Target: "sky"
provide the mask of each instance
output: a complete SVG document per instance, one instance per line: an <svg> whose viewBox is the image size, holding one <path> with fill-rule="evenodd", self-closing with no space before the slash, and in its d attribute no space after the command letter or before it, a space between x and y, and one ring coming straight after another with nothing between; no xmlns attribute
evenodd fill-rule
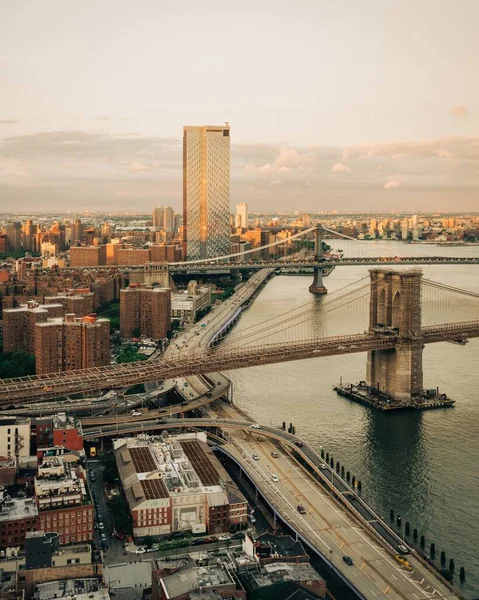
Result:
<svg viewBox="0 0 479 600"><path fill-rule="evenodd" d="M240 1L84 0L75 3L62 0L0 0L0 212L23 210L141 211L166 203L180 211L182 203L182 126L231 123L231 205L247 201L250 211L290 210L479 211L479 76L479 0L352 0Z"/></svg>

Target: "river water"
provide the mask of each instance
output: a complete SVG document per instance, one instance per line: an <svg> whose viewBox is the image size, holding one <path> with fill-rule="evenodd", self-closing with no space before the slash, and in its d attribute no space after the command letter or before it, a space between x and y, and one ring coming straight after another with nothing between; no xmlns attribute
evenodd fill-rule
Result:
<svg viewBox="0 0 479 600"><path fill-rule="evenodd" d="M456 567L455 583L459 586L459 568L464 565L467 583L460 588L467 598L479 598L479 338L463 346L448 343L430 344L424 349L424 384L426 388L438 388L457 401L454 408L419 412L381 413L339 397L332 388L342 377L344 382L355 382L365 378L366 357L364 353L306 360L228 372L234 386L234 401L262 424L294 423L298 434L319 450L323 448L362 482L362 495L379 514L389 518L391 508L411 525L411 542L413 528L426 537L426 553L434 541L438 560L442 550L446 551L447 563L453 557ZM321 300L309 294L310 277L302 276L277 276L269 282L240 320L233 333L233 338L252 325L306 304L312 315L321 315ZM479 266L422 266L425 278L479 293ZM444 256L479 256L479 247L440 247L433 245L408 246L409 254ZM330 293L368 274L366 267L338 267L324 281ZM401 253L405 245L392 241L389 246L393 255ZM382 247L368 242L371 255L382 255ZM354 331L362 331L367 318L366 314Z"/></svg>

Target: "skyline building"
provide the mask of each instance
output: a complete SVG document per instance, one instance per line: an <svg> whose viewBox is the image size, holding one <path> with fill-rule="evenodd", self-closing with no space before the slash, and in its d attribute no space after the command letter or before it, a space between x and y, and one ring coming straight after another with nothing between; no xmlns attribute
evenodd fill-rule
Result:
<svg viewBox="0 0 479 600"><path fill-rule="evenodd" d="M183 238L184 256L189 260L205 259L230 254L230 126L226 125L188 126L183 127Z"/></svg>
<svg viewBox="0 0 479 600"><path fill-rule="evenodd" d="M248 205L244 202L237 205L236 210L236 217L235 224L237 227L246 228L248 227Z"/></svg>

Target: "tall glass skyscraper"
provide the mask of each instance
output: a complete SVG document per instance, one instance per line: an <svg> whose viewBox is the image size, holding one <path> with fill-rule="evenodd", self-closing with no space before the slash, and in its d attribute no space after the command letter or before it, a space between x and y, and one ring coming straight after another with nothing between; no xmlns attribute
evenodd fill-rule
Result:
<svg viewBox="0 0 479 600"><path fill-rule="evenodd" d="M184 126L183 131L183 236L184 256L189 260L212 258L230 253L230 135L230 128L227 124L220 126Z"/></svg>

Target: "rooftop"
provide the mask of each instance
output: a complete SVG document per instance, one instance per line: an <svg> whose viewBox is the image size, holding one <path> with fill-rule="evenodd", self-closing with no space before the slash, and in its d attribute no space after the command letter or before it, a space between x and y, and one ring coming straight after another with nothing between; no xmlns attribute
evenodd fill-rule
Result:
<svg viewBox="0 0 479 600"><path fill-rule="evenodd" d="M201 588L213 588L230 587L230 589L235 589L236 585L231 575L221 563L207 566L198 566L195 561L192 561L175 573L167 576L161 579L161 584L166 591L169 597L175 597L198 590Z"/></svg>
<svg viewBox="0 0 479 600"><path fill-rule="evenodd" d="M149 437L143 436L115 441L115 452L121 479L126 489L131 489L135 503L145 500L201 492L211 494L224 492L221 484L222 478L209 456L208 448L204 442L205 436L201 433L190 434L165 437Z"/></svg>
<svg viewBox="0 0 479 600"><path fill-rule="evenodd" d="M35 585L34 600L51 600L55 598L68 598L68 600L108 600L110 597L107 587L100 587L102 584L96 579L90 578L88 579L75 579L59 580Z"/></svg>
<svg viewBox="0 0 479 600"><path fill-rule="evenodd" d="M0 506L0 522L6 522L16 520L32 518L33 519L38 516L38 510L33 498L11 498L13 499L3 501Z"/></svg>

